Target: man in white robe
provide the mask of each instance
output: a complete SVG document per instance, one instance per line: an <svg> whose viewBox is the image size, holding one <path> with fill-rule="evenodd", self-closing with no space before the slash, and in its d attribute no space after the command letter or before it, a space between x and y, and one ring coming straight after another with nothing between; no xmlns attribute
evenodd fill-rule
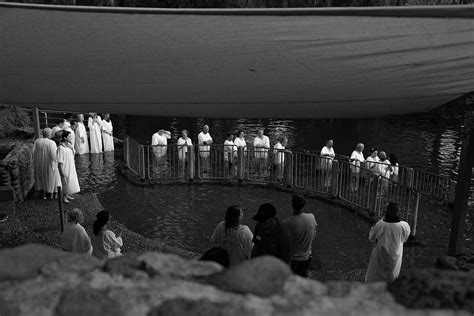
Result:
<svg viewBox="0 0 474 316"><path fill-rule="evenodd" d="M77 117L77 127L75 130L75 153L79 155L88 154L89 152L89 144L86 129L84 125L84 118L83 114L78 114Z"/></svg>
<svg viewBox="0 0 474 316"><path fill-rule="evenodd" d="M198 148L200 156L201 163L201 167L203 174L208 175L210 172L210 146L213 142L213 140L210 134L209 133L209 127L208 125L204 125L201 132L199 133L198 138Z"/></svg>
<svg viewBox="0 0 474 316"><path fill-rule="evenodd" d="M160 129L158 132L153 134L152 137L151 145L155 147L153 147L153 152L156 158L160 158L166 155L167 151L167 139L171 139L171 133L168 131L163 130L165 129Z"/></svg>
<svg viewBox="0 0 474 316"><path fill-rule="evenodd" d="M270 148L270 142L268 137L264 133L264 128L259 128L257 137L255 137L253 142L255 159L258 172L259 176L265 176L264 172L267 172L267 167L268 151Z"/></svg>
<svg viewBox="0 0 474 316"><path fill-rule="evenodd" d="M52 136L52 130L46 127L43 131L43 138L40 138L35 141L33 152L34 157L35 175L35 186L36 190L43 191L48 199L51 197L53 193L57 192L57 187L62 185L58 168L57 153L57 146L55 142L49 138Z"/></svg>
<svg viewBox="0 0 474 316"><path fill-rule="evenodd" d="M102 145L101 124L101 117L95 113L90 113L90 117L88 119L88 125L90 133L90 143L91 147L90 151L92 154L97 153L101 153L102 151Z"/></svg>
<svg viewBox="0 0 474 316"><path fill-rule="evenodd" d="M101 122L101 126L103 145L103 151L106 152L114 151L113 129L113 127L112 123L110 119L110 114L108 113L104 113L104 117L102 121Z"/></svg>

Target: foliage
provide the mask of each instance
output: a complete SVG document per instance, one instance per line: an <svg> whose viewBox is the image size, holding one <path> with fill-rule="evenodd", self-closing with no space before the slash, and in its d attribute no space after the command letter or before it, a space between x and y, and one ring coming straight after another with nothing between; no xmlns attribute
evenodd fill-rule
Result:
<svg viewBox="0 0 474 316"><path fill-rule="evenodd" d="M10 105L0 104L0 138L3 138L7 136L15 133L19 130L23 130L31 128L31 120L27 112L23 109L17 106Z"/></svg>

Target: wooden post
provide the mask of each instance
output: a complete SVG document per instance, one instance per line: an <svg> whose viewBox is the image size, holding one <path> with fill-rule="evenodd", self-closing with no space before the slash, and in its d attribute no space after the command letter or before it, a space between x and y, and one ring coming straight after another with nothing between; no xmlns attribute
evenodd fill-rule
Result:
<svg viewBox="0 0 474 316"><path fill-rule="evenodd" d="M64 230L64 217L63 196L62 187L60 186L57 187L58 193L59 210L60 216L60 224L61 234Z"/></svg>
<svg viewBox="0 0 474 316"><path fill-rule="evenodd" d="M330 193L332 197L336 197L338 194L338 182L339 168L339 164L338 160L334 159L332 162L331 178L331 182Z"/></svg>
<svg viewBox="0 0 474 316"><path fill-rule="evenodd" d="M35 139L41 138L41 131L39 117L39 109L36 107L34 107L32 113L33 111L33 125L35 137Z"/></svg>
<svg viewBox="0 0 474 316"><path fill-rule="evenodd" d="M471 114L466 116L465 125L466 132L463 138L461 155L458 175L458 179L456 187L454 205L452 213L451 229L448 250L448 255L453 256L462 253L464 240L465 224L468 201L470 195L471 185L472 169L474 165L474 127L472 126L474 123L474 112L471 112Z"/></svg>

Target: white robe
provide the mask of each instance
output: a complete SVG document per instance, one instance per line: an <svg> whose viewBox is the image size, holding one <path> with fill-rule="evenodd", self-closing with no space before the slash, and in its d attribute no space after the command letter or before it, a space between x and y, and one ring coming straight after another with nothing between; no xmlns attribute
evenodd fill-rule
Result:
<svg viewBox="0 0 474 316"><path fill-rule="evenodd" d="M329 148L326 146L324 146L321 150L321 157L323 157L321 160L321 169L326 170L331 170L332 168L332 162L335 156L335 152L333 147Z"/></svg>
<svg viewBox="0 0 474 316"><path fill-rule="evenodd" d="M86 129L84 125L84 123L78 122L78 124L77 128L75 132L75 150L76 154L81 155L90 153L89 152L89 146L87 134ZM84 142L81 141L84 140Z"/></svg>
<svg viewBox="0 0 474 316"><path fill-rule="evenodd" d="M165 131L164 135L159 135L159 133L154 133L152 136L152 140L151 145L154 146L153 149L154 154L157 158L165 156L167 152L167 139L169 139L171 135L170 132Z"/></svg>
<svg viewBox="0 0 474 316"><path fill-rule="evenodd" d="M410 234L410 227L408 223L404 221L401 221L397 223L390 223L380 220L371 229L369 235L369 240L375 245L372 251L366 277L366 282L376 282L380 281L391 282L396 279L399 275L401 267L403 254L403 243L406 242Z"/></svg>
<svg viewBox="0 0 474 316"><path fill-rule="evenodd" d="M35 180L35 186L36 190L42 190L48 193L57 192L57 187L62 185L58 168L57 153L57 147L55 142L47 138L40 138L35 141L34 148Z"/></svg>
<svg viewBox="0 0 474 316"><path fill-rule="evenodd" d="M64 194L72 194L80 192L80 189L76 170L73 151L69 148L63 145L59 145L57 153L58 159L58 163L60 163L63 175L61 180L63 185Z"/></svg>
<svg viewBox="0 0 474 316"><path fill-rule="evenodd" d="M268 151L270 148L270 142L268 137L264 135L263 136L262 138L258 137L258 136L254 138L253 146L254 145L255 158L260 159L266 159L268 155Z"/></svg>
<svg viewBox="0 0 474 316"><path fill-rule="evenodd" d="M103 151L105 152L114 151L114 145L113 136L106 133L105 132L112 134L113 130L112 121L107 122L106 120L102 120L101 122L101 126L103 143Z"/></svg>
<svg viewBox="0 0 474 316"><path fill-rule="evenodd" d="M208 158L210 155L210 146L203 145L204 141L205 142L207 143L212 142L212 138L210 134L208 133L206 133L200 132L198 136L198 140L200 156L203 158Z"/></svg>
<svg viewBox="0 0 474 316"><path fill-rule="evenodd" d="M66 127L65 126L64 131L66 131L70 132L72 137L70 138L71 142L71 145L73 149L73 153L75 154L75 134L74 129L73 131L71 127Z"/></svg>
<svg viewBox="0 0 474 316"><path fill-rule="evenodd" d="M192 146L192 142L190 138L188 137L186 140L181 137L182 138L179 138L177 143L178 147L178 154L179 160L183 162L184 161L186 160L186 154L188 150L188 146Z"/></svg>
<svg viewBox="0 0 474 316"><path fill-rule="evenodd" d="M101 125L101 120L100 116L97 116L97 119L94 121L92 117L89 117L88 121L88 125L90 132L90 142L91 148L90 152L93 153L101 153L102 151L102 146Z"/></svg>
<svg viewBox="0 0 474 316"><path fill-rule="evenodd" d="M244 155L248 154L247 153L247 145L245 139L241 139L240 137L236 137L234 141L234 143L238 148L243 147L244 149Z"/></svg>

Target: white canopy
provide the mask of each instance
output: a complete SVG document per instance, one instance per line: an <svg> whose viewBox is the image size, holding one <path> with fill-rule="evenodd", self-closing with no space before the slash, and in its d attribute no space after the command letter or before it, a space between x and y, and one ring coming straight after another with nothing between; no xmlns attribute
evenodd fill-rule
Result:
<svg viewBox="0 0 474 316"><path fill-rule="evenodd" d="M327 9L256 9L229 10L213 9L193 10L74 7L0 3L0 102L53 109L151 115L229 117L357 117L427 111L474 89L474 6Z"/></svg>

